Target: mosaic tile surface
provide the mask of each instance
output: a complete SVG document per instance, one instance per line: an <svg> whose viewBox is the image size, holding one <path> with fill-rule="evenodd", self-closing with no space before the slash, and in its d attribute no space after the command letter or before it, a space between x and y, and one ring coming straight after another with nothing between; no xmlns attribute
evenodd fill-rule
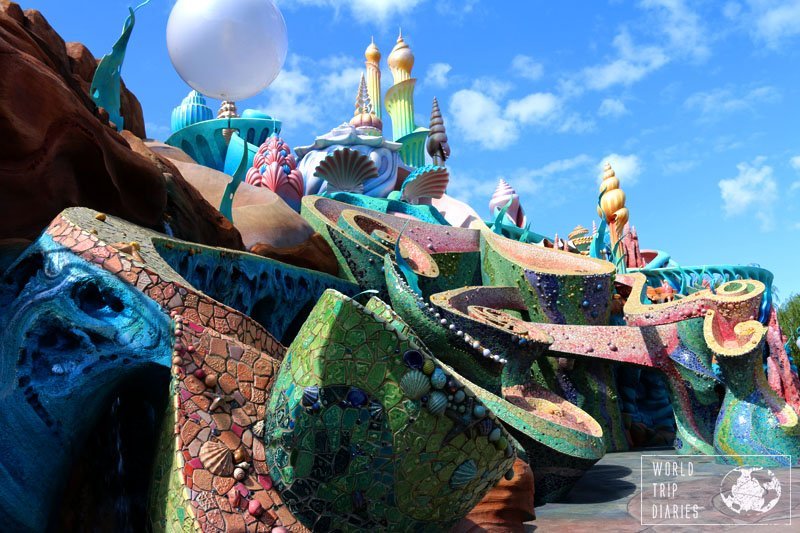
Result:
<svg viewBox="0 0 800 533"><path fill-rule="evenodd" d="M289 349L271 395L267 428L267 460L271 476L288 506L303 523L315 531L328 531L332 524L342 530L388 529L394 531L440 531L464 516L500 478L512 468L515 454L505 431L469 389L443 369L423 348L398 330L399 316L384 314L384 318L369 309L389 309L375 298L366 307L328 290L313 311L306 326Z"/></svg>

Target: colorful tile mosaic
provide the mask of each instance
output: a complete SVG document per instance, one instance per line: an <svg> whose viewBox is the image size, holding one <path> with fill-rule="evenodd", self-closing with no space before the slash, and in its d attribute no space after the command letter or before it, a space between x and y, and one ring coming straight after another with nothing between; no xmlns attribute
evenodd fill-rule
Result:
<svg viewBox="0 0 800 533"><path fill-rule="evenodd" d="M310 315L307 324L289 349L270 397L266 442L269 471L287 505L306 526L316 531L327 531L334 527L347 531L379 528L395 531L440 531L465 516L490 488L512 468L515 454L504 429L469 388L442 367L425 349L396 326L402 321L376 298L364 306L333 291L327 291Z"/></svg>

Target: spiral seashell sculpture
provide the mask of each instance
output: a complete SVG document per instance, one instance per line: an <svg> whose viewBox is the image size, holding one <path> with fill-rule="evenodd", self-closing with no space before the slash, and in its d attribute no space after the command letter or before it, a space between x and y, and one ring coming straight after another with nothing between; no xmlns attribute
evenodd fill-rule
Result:
<svg viewBox="0 0 800 533"><path fill-rule="evenodd" d="M527 218L523 209L520 203L519 196L513 187L511 187L505 180L500 179L497 187L490 201L489 206L490 211L493 215L505 207L511 199L512 203L506 214L517 227L524 228L527 223Z"/></svg>
<svg viewBox="0 0 800 533"><path fill-rule="evenodd" d="M357 151L346 148L343 148L330 153L317 167L313 175L327 182L329 193L341 192L362 193L364 189L364 184L367 180L377 177L378 169L370 158Z"/></svg>
<svg viewBox="0 0 800 533"><path fill-rule="evenodd" d="M624 191L620 188L620 183L611 165L607 162L604 167L603 178L600 187L601 196L598 210L598 214L606 219L611 235L611 247L622 238L622 232L629 219L629 214L628 210L625 206L626 198Z"/></svg>
<svg viewBox="0 0 800 533"><path fill-rule="evenodd" d="M427 142L427 151L433 161L434 165L444 166L445 163L450 156L451 150L450 148L442 114L439 107L438 99L434 96L432 107L430 126L430 130Z"/></svg>
<svg viewBox="0 0 800 533"><path fill-rule="evenodd" d="M245 180L249 185L268 188L277 194L294 209L299 211L301 200L304 194L304 182L302 173L297 169L297 162L289 147L284 140L278 137L271 137L261 146L255 156L253 166L248 172Z"/></svg>

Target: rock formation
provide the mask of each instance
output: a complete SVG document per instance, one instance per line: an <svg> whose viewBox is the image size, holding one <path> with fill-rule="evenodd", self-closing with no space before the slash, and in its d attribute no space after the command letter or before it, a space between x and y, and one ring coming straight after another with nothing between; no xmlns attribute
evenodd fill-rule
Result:
<svg viewBox="0 0 800 533"><path fill-rule="evenodd" d="M87 91L96 62L87 48L77 43L66 45L38 11L23 11L16 3L0 0L0 71L16 75L0 77L0 136L0 182L5 187L0 199L0 239L34 239L60 211L71 206L85 206L120 216L135 223L161 231L172 231L175 236L208 244L242 249L241 239L235 228L224 223L212 207L203 203L198 193L191 188L174 168L138 145L144 129L140 105L130 93L123 94L123 112L126 124L132 131L122 136L108 126L107 115L92 102Z"/></svg>

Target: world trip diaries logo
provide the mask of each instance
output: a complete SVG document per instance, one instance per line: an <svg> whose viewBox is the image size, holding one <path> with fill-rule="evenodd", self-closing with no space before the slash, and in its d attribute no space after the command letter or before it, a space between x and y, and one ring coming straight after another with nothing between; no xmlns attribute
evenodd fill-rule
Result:
<svg viewBox="0 0 800 533"><path fill-rule="evenodd" d="M694 455L643 455L641 459L640 512L642 525L702 526L731 525L764 526L788 526L792 524L791 508L792 468L773 466L777 464L792 464L790 457L780 455L716 456Z"/></svg>

